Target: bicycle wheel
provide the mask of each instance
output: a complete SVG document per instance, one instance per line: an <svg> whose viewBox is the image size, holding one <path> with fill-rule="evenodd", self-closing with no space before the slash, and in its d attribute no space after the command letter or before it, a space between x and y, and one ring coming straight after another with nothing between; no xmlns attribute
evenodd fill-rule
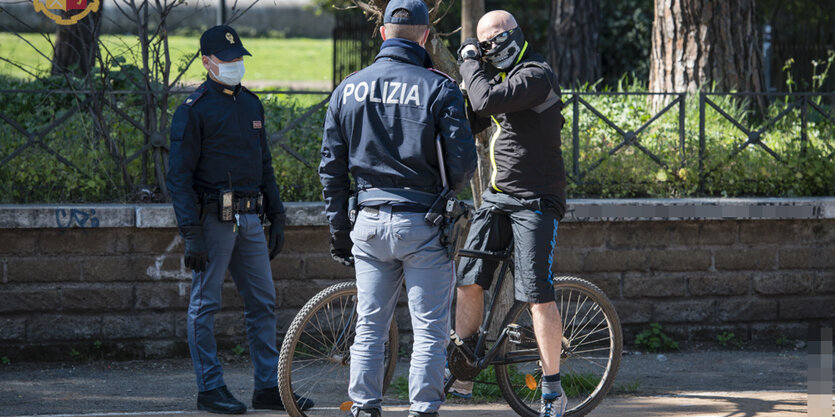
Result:
<svg viewBox="0 0 835 417"><path fill-rule="evenodd" d="M559 277L554 280L556 303L562 319L563 335L560 372L562 385L568 399L567 416L584 416L597 406L612 386L620 364L622 352L622 333L619 319L613 305L599 288L587 281L573 277ZM539 360L513 364L495 365L497 382L506 401L520 416L535 417L539 415L542 369ZM499 349L497 359L533 353L537 350L529 304L516 301L504 321L503 328L513 323L521 326L522 339L518 344L505 339Z"/></svg>
<svg viewBox="0 0 835 417"><path fill-rule="evenodd" d="M343 282L326 288L309 300L294 318L281 346L278 368L278 384L283 402L290 417L350 416L350 401L348 395L350 347L353 343L357 318L356 309L357 288L355 282ZM392 320L385 352L383 392L387 389L394 373L398 348L398 332L396 321ZM293 400L293 393L313 400L315 405L312 409L302 411Z"/></svg>

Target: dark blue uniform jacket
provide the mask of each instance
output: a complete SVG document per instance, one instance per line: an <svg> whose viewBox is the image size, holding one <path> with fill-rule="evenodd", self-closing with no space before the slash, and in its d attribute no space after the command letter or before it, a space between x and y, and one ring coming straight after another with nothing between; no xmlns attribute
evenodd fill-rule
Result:
<svg viewBox="0 0 835 417"><path fill-rule="evenodd" d="M231 187L234 191L243 193L262 192L265 198L265 212L269 218L284 214L284 208L280 199L271 162L271 155L266 139L263 107L257 96L241 86L230 87L208 79L178 107L173 117L170 133L171 144L169 158L169 168L166 181L172 200L178 223L180 227L200 224L198 200L200 193L216 194L221 190Z"/></svg>
<svg viewBox="0 0 835 417"><path fill-rule="evenodd" d="M471 177L475 169L477 159L473 136L466 116L463 97L454 80L442 73L429 69L432 64L425 50L416 43L402 39L390 39L385 41L373 64L345 79L333 92L325 119L319 172L322 183L327 215L332 231L350 229L347 212L350 183L349 170L359 190L370 188L408 188L434 193L443 189L435 143L441 141L449 186L459 192Z"/></svg>

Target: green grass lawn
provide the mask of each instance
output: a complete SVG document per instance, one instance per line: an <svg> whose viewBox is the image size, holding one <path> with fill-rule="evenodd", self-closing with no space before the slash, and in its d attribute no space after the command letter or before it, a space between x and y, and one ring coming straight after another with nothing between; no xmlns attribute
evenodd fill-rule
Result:
<svg viewBox="0 0 835 417"><path fill-rule="evenodd" d="M245 57L246 71L245 81L309 81L326 82L331 80L332 66L332 41L328 39L315 39L297 38L289 39L256 38L243 40L245 47L252 53L251 57ZM51 58L52 46L41 34L33 33L23 35L33 46L10 33L0 33L0 57L19 63L31 72L43 74L49 71L49 61L37 52L38 49ZM137 38L133 36L106 35L102 37L103 45L114 55L124 55L128 62L137 62L140 55ZM173 64L172 74L185 57L189 57L197 51L199 46L199 39L195 37L171 36L169 42ZM0 75L31 79L30 75L4 60L0 60ZM196 59L184 76L185 81L201 81L205 76L205 70Z"/></svg>

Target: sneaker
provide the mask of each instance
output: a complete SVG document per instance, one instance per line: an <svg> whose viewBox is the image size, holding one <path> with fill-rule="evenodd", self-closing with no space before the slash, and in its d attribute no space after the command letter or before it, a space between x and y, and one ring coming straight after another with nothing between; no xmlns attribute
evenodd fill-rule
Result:
<svg viewBox="0 0 835 417"><path fill-rule="evenodd" d="M456 397L466 399L472 398L473 382L471 381L462 381L456 379L453 383L448 392L450 394ZM448 367L445 367L444 374L444 387L451 377L451 373Z"/></svg>
<svg viewBox="0 0 835 417"><path fill-rule="evenodd" d="M474 385L474 381L467 381L455 380L449 390L449 393L456 397L466 399L472 398L472 394Z"/></svg>
<svg viewBox="0 0 835 417"><path fill-rule="evenodd" d="M371 408L367 409L359 409L357 412L356 417L381 417L381 412L379 409L375 408Z"/></svg>
<svg viewBox="0 0 835 417"><path fill-rule="evenodd" d="M436 412L420 412L412 410L410 410L408 416L409 417L437 417L440 415Z"/></svg>
<svg viewBox="0 0 835 417"><path fill-rule="evenodd" d="M541 399L540 417L563 417L567 406L567 400L564 392L561 387L559 393L550 394L547 398L544 393Z"/></svg>

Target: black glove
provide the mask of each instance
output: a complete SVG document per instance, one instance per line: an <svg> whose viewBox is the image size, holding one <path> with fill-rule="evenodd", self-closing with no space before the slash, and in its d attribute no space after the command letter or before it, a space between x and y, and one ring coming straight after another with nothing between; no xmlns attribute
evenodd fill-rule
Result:
<svg viewBox="0 0 835 417"><path fill-rule="evenodd" d="M354 265L354 258L351 251L353 243L350 237L350 230L339 230L332 233L331 238L330 252L333 259L345 266L350 267Z"/></svg>
<svg viewBox="0 0 835 417"><path fill-rule="evenodd" d="M270 218L269 237L268 247L269 249L269 259L272 260L281 252L284 242L284 230L286 217L283 213L274 215Z"/></svg>
<svg viewBox="0 0 835 417"><path fill-rule="evenodd" d="M197 272L205 271L208 260L206 244L201 226L185 226L181 228L181 233L185 241L185 248L184 261L186 268L192 269Z"/></svg>
<svg viewBox="0 0 835 417"><path fill-rule="evenodd" d="M475 38L467 38L461 45L458 50L457 55L459 64L465 62L463 61L467 59L471 59L480 60L482 56L481 51L479 45L479 41ZM469 44L475 46L475 51L469 50L465 53L464 50Z"/></svg>

